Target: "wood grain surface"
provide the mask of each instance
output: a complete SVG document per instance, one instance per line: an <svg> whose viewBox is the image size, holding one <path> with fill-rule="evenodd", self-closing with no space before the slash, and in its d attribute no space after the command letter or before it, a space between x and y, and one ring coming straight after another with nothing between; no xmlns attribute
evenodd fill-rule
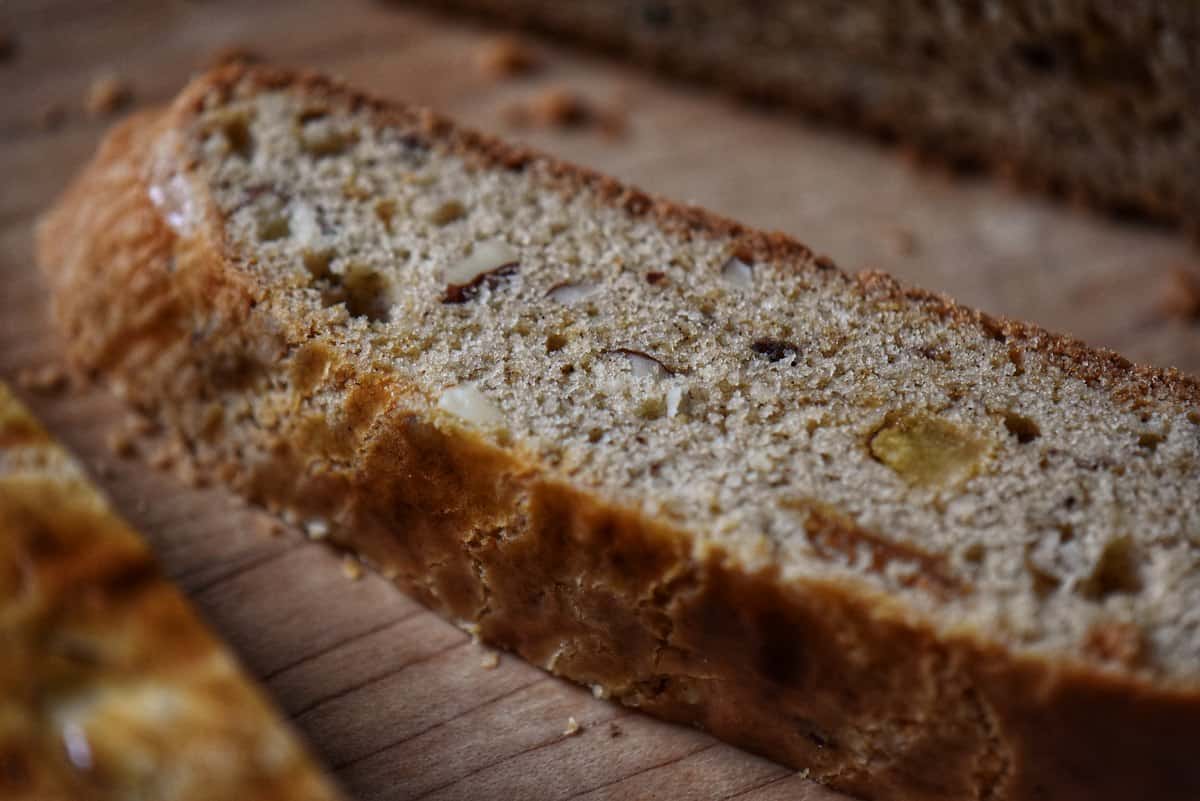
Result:
<svg viewBox="0 0 1200 801"><path fill-rule="evenodd" d="M768 110L747 108L696 88L656 81L621 66L538 44L544 67L532 76L499 80L480 71L475 60L491 33L476 26L380 3L260 0L250 3L147 0L7 0L0 8L0 30L16 43L0 68L0 375L12 381L27 369L60 360L47 318L45 293L32 262L32 224L96 146L114 115L86 113L83 100L96 78L112 74L128 85L134 107L165 102L222 47L245 46L269 60L329 70L380 94L433 106L477 127L498 131L658 192L799 237L848 269L879 268L996 313L1030 319L1149 362L1200 373L1200 327L1159 312L1172 270L1195 269L1196 253L1170 231L1113 222L1017 194L992 182L961 180L917 169L897 153ZM136 458L118 458L110 444L126 415L116 400L93 388L38 394L26 382L22 396L60 438L84 457L122 512L150 537L167 569L290 715L348 789L360 799L715 799L833 801L839 797L778 766L716 742L700 732L656 722L600 700L505 655L491 668L489 652L373 575L350 579L339 556L287 529L272 537L269 519L218 490L192 488ZM506 110L551 88L563 86L605 109L623 108L627 131L616 139L598 130L506 129ZM564 735L572 716L581 729Z"/></svg>

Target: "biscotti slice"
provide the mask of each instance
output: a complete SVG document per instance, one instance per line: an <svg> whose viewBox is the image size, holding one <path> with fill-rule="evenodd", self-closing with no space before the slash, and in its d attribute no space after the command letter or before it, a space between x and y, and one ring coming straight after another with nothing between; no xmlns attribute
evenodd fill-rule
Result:
<svg viewBox="0 0 1200 801"><path fill-rule="evenodd" d="M793 107L819 121L843 123L921 148L930 158L963 166L984 165L1050 191L1119 211L1132 211L1185 225L1200 234L1200 59L1200 6L1190 0L1115 3L1102 0L1005 0L987 3L873 2L826 3L773 0L751 3L722 0L638 0L628 3L599 3L589 0L426 0L425 5L464 10L616 53L662 71Z"/></svg>
<svg viewBox="0 0 1200 801"><path fill-rule="evenodd" d="M623 703L692 724L870 799L1195 801L1200 784L1200 385L1175 372L1144 368L1027 325L993 319L876 274L849 277L796 242L651 197L593 173L456 128L430 113L367 98L317 75L234 67L198 78L168 110L122 124L40 227L39 252L73 359L186 439L197 468L365 557L401 586L487 640Z"/></svg>
<svg viewBox="0 0 1200 801"><path fill-rule="evenodd" d="M291 732L179 594L163 577L143 541L116 515L73 460L0 383L0 797L20 801L202 801L225 798L252 801L332 801L340 797Z"/></svg>

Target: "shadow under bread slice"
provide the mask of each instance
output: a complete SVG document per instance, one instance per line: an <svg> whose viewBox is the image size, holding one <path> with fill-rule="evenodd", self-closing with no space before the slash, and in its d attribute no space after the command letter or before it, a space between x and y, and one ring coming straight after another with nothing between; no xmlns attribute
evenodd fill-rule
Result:
<svg viewBox="0 0 1200 801"><path fill-rule="evenodd" d="M213 799L324 801L340 798L298 739L174 587L161 574L145 542L120 519L86 477L79 464L42 429L4 385L0 383L0 795L9 800L194 801Z"/></svg>
<svg viewBox="0 0 1200 801"><path fill-rule="evenodd" d="M870 799L1013 801L1200 798L1194 735L1200 721L1200 384L1174 371L1149 369L1027 324L995 319L874 273L850 277L796 241L649 196L598 174L458 128L428 111L377 101L314 74L234 67L198 78L167 110L122 124L42 224L38 252L73 359L184 437L198 469L360 554L424 602L532 662L650 714L690 723Z"/></svg>

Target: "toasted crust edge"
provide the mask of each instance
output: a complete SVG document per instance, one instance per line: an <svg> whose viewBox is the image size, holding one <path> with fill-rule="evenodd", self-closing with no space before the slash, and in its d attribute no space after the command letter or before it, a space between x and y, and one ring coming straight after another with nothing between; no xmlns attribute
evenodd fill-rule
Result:
<svg viewBox="0 0 1200 801"><path fill-rule="evenodd" d="M361 552L402 586L447 616L476 624L481 636L563 676L609 688L619 699L669 719L701 724L724 739L757 750L841 789L880 799L1190 799L1200 795L1200 768L1193 764L1189 739L1200 721L1200 692L1162 687L1138 675L1015 655L988 644L978 631L945 636L890 601L860 587L813 581L785 583L775 572L748 573L720 550L694 556L689 535L561 484L543 468L460 429L442 429L412 410L412 389L340 359L342 412L350 441L333 444L291 418L271 432L250 422L244 430L206 433L204 393L227 353L256 353L260 377L286 370L300 343L256 304L261 290L227 269L219 229L181 241L158 217L141 182L145 147L165 128L180 124L204 95L249 81L258 88L293 87L369 107L467 156L517 170L537 159L565 182L587 185L634 214L649 214L671 230L738 238L755 258L784 258L804 269L834 269L787 236L757 232L706 212L649 197L601 176L456 128L433 114L380 103L311 73L230 68L199 79L165 117L135 120L114 132L98 157L45 221L39 235L39 260L54 286L57 312L76 362L105 376L189 439L200 469L268 505L334 521L334 540ZM1132 367L1118 357L1024 324L993 320L947 300L870 275L850 280L863 292L912 303L955 324L990 329L1135 403L1153 398L1195 404L1200 386L1176 372ZM195 320L211 324L205 340L193 342Z"/></svg>

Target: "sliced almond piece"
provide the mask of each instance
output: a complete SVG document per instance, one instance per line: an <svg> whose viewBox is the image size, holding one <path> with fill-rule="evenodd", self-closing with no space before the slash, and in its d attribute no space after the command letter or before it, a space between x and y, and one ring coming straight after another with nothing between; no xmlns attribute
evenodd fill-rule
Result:
<svg viewBox="0 0 1200 801"><path fill-rule="evenodd" d="M437 404L439 408L465 421L481 427L494 427L502 424L504 419L500 411L489 398L474 385L467 383L448 388L441 395Z"/></svg>

